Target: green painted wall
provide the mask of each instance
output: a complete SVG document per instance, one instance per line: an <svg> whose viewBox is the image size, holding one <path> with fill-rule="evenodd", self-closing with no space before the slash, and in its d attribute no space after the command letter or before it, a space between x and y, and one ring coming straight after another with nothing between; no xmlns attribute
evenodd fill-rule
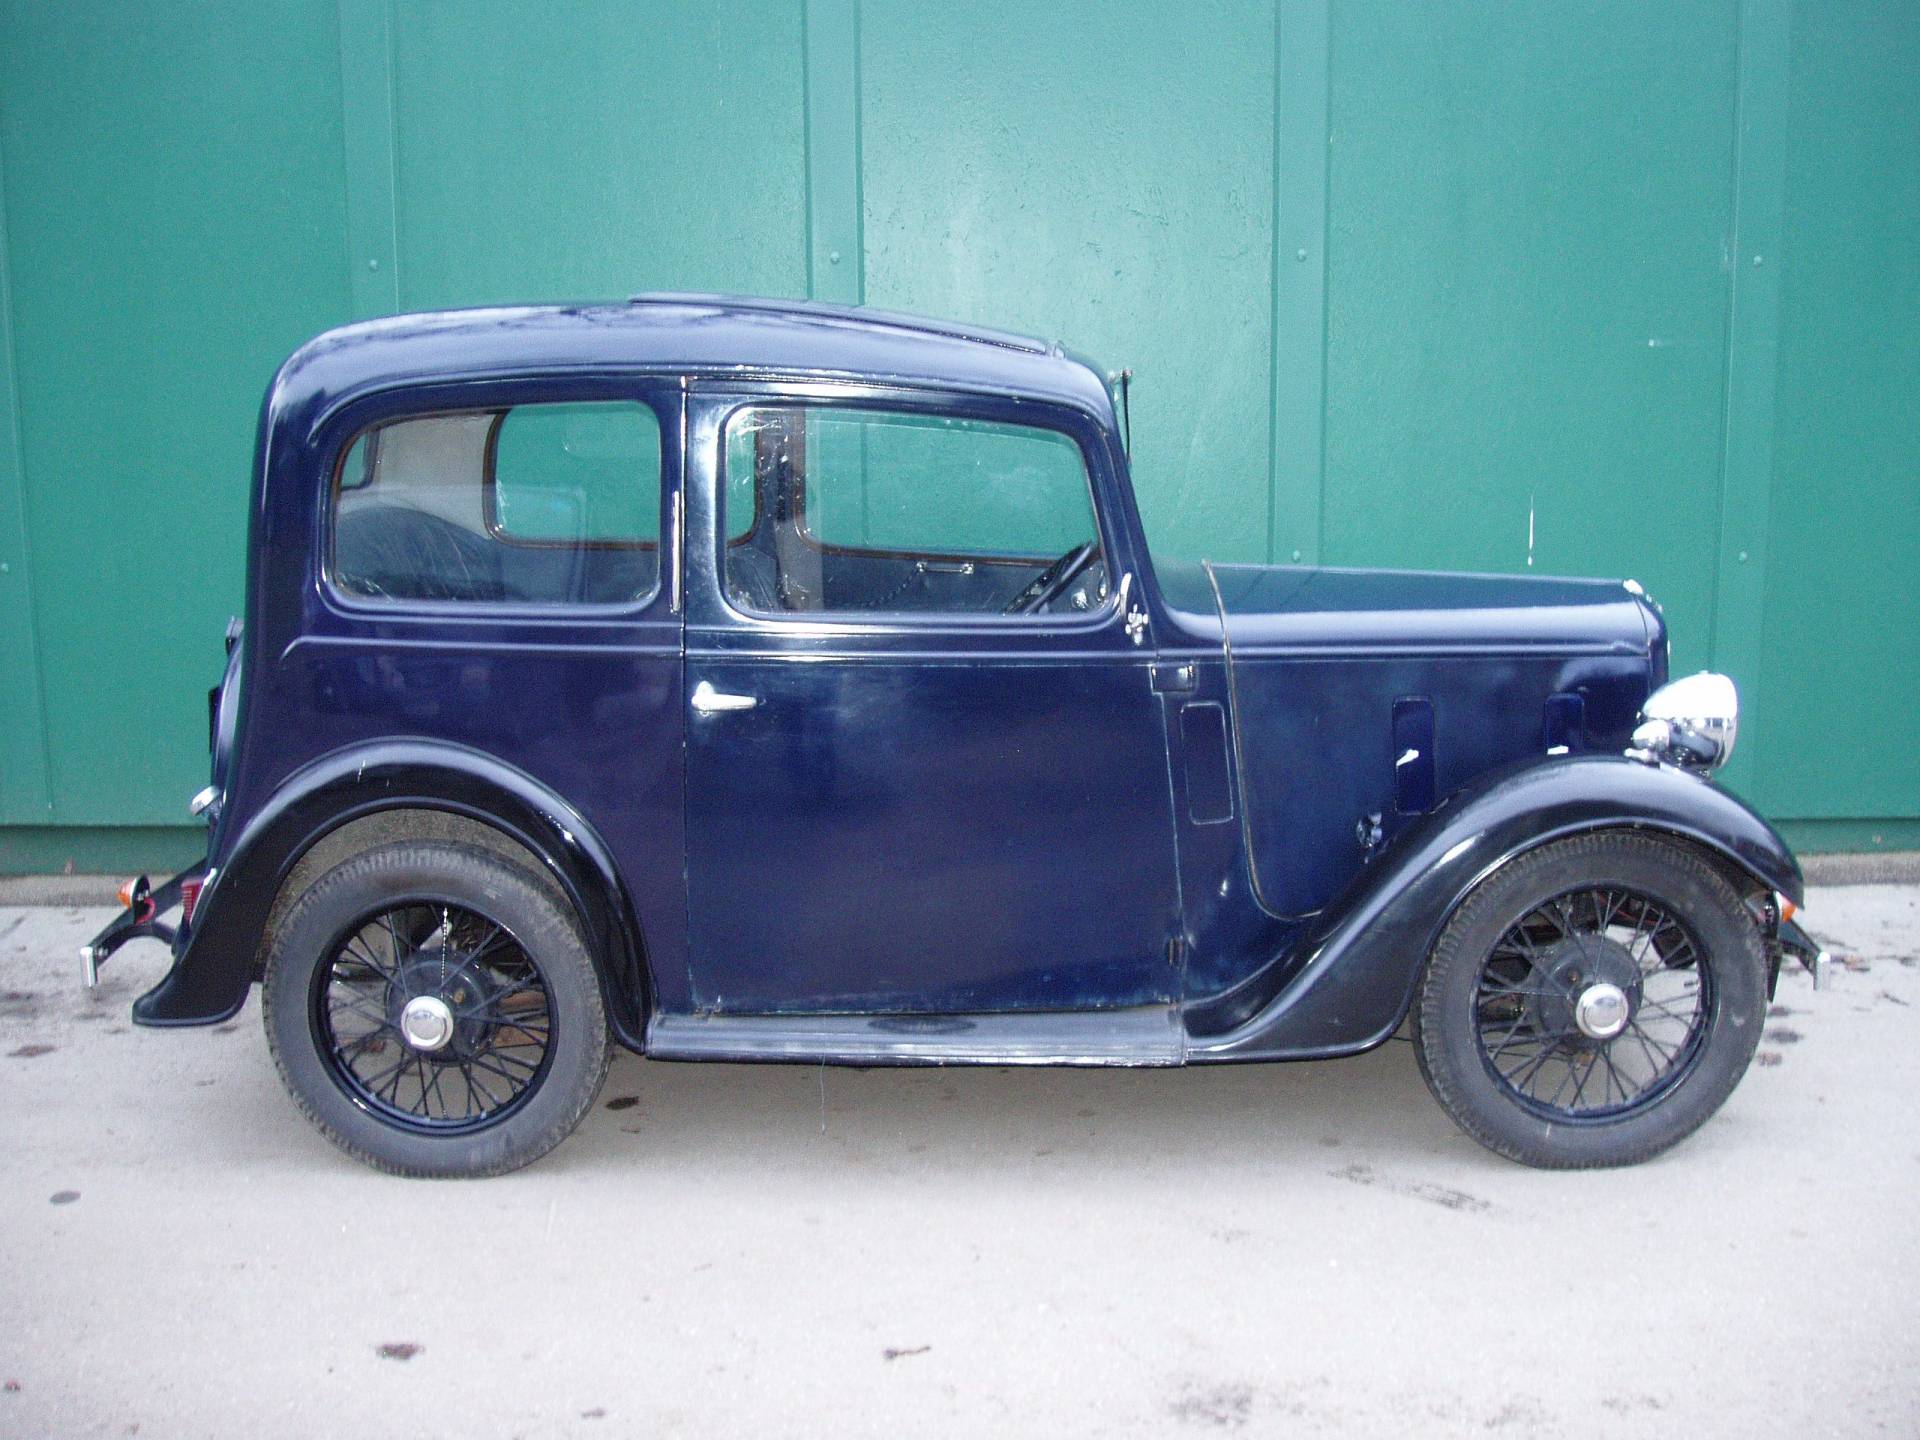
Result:
<svg viewBox="0 0 1920 1440"><path fill-rule="evenodd" d="M695 287L866 301L1054 334L1135 374L1136 479L1156 548L1219 558L1635 575L1666 604L1681 668L1717 664L1741 681L1750 714L1730 779L1810 846L1920 845L1920 222L1920 6L1842 1L1407 6L1387 0L930 6L908 0L533 4L531 0L279 0L173 6L0 0L0 870L163 863L191 849L181 805L204 778L204 703L225 615L239 607L253 417L272 366L305 336L351 317L435 306Z"/></svg>

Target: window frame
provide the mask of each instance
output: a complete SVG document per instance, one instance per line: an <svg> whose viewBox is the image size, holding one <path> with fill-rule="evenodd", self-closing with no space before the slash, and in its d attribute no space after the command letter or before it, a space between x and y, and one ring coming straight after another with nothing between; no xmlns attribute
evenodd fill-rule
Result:
<svg viewBox="0 0 1920 1440"><path fill-rule="evenodd" d="M1084 612L1020 614L964 610L859 610L765 611L736 605L727 585L726 551L749 540L755 531L720 546L719 589L721 602L729 613L753 622L872 631L909 627L946 628L976 626L1089 630L1102 628L1117 616L1120 604L1113 526L1101 501L1096 452L1064 416L1039 415L1010 419L994 412L993 398L952 392L831 393L810 388L803 392L725 393L714 441L716 457L713 479L715 533L724 536L727 529L728 449L732 424L743 411L789 409L867 411L975 421L1009 428L1042 431L1069 441L1078 453L1102 563L1108 567L1108 594L1101 604ZM1032 567L1036 559L958 551L930 552L838 545L818 539L805 524L806 487L803 483L794 512L796 534L814 552L956 564ZM753 485L756 530L764 508L759 483Z"/></svg>
<svg viewBox="0 0 1920 1440"><path fill-rule="evenodd" d="M335 498L332 503L337 503L338 496L361 491L371 485L379 460L380 441L378 432L382 425L376 424L355 433L342 450L339 460L339 477L332 493ZM362 476L352 486L345 483L345 466L362 439L367 442L367 453L362 465Z"/></svg>
<svg viewBox="0 0 1920 1440"><path fill-rule="evenodd" d="M686 482L674 444L685 444L677 422L671 425L665 408L641 388L672 383L672 376L634 375L634 389L590 387L577 392L547 376L538 378L538 391L521 399L517 392L536 383L527 376L470 384L427 385L363 396L346 403L353 409L375 402L384 413L350 428L338 442L323 439L327 481L322 493L314 544L316 577L326 601L341 612L383 615L411 614L443 621L521 619L552 622L568 618L603 619L641 615L674 593L667 567L681 564L680 547L663 544L672 521L670 498ZM343 468L359 441L388 426L422 420L494 415L487 439L489 447L506 412L521 406L590 403L637 404L649 409L658 427L661 461L657 486L662 539L649 542L611 542L624 548L655 550L660 555L649 588L630 599L606 602L555 600L460 600L365 595L343 587L337 574L336 551L340 500L345 493L365 493L369 485L342 488ZM565 544L496 537L486 490L487 471L484 457L482 511L488 540L517 545ZM397 393L420 394L421 408L385 405ZM335 409L316 426L316 432L330 429L345 406ZM473 403L457 403L458 391L471 389L483 392ZM441 395L456 399L456 403L439 403Z"/></svg>

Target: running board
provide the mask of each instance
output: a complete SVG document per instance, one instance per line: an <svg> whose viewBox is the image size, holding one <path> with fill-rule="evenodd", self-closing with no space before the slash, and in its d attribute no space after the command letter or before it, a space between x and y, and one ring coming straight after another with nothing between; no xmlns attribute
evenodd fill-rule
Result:
<svg viewBox="0 0 1920 1440"><path fill-rule="evenodd" d="M1000 1065L1167 1066L1185 1063L1185 1032L1174 1007L1161 1006L1107 1011L946 1015L655 1015L647 1029L646 1054L664 1060L803 1062L845 1065Z"/></svg>

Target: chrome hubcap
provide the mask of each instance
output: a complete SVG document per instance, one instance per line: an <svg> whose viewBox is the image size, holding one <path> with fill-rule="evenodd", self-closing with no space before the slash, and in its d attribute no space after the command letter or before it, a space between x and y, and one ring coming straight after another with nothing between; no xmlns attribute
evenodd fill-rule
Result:
<svg viewBox="0 0 1920 1440"><path fill-rule="evenodd" d="M451 1040L454 1030L454 1018L450 1007L440 997L423 995L409 1000L401 1012L400 1027L406 1042L416 1050L428 1052L440 1050Z"/></svg>
<svg viewBox="0 0 1920 1440"><path fill-rule="evenodd" d="M1580 995L1575 1008L1576 1024L1585 1035L1596 1040L1610 1040L1625 1028L1630 1018L1630 1006L1625 992L1614 984L1603 982L1589 985Z"/></svg>

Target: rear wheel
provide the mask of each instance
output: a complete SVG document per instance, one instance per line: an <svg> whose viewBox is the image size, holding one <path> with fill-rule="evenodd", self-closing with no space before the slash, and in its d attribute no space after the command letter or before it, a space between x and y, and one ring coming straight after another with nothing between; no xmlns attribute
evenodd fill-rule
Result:
<svg viewBox="0 0 1920 1440"><path fill-rule="evenodd" d="M272 937L262 1002L270 1047L284 1082L304 1113L342 1150L380 1169L411 1176L478 1176L502 1173L541 1157L571 1131L594 1099L610 1061L607 1022L596 973L570 914L530 874L487 852L445 843L401 843L361 852L322 876L291 907Z"/></svg>
<svg viewBox="0 0 1920 1440"><path fill-rule="evenodd" d="M1572 1168L1624 1165L1649 1158L1684 1139L1719 1108L1743 1076L1757 1045L1764 1017L1767 961L1760 931L1733 885L1691 849L1671 840L1632 832L1610 832L1547 844L1495 872L1462 904L1429 958L1413 1020L1422 1075L1443 1107L1469 1134L1495 1152L1537 1167Z"/></svg>

